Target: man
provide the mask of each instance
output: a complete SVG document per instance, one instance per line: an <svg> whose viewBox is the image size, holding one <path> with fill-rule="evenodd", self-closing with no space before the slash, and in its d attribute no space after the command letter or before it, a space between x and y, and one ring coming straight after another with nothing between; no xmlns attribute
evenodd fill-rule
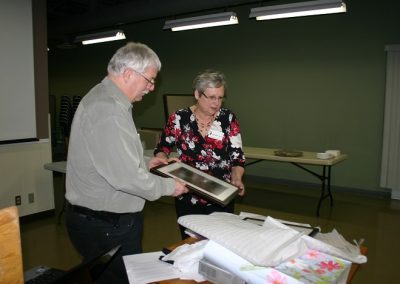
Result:
<svg viewBox="0 0 400 284"><path fill-rule="evenodd" d="M128 281L123 263L122 256L142 252L141 243L143 227L143 217L141 212L146 200L155 200L164 195L178 196L188 191L185 185L178 180L161 178L150 173L143 157L143 148L132 117L132 103L142 100L143 96L154 90L156 77L161 67L159 59L153 50L141 43L129 43L115 52L108 65L108 75L83 98L75 114L71 130L68 155L66 182L66 198L68 202L66 212L66 225L71 241L79 253L87 260L117 245L122 245L118 255L98 281L100 283L127 283ZM154 158L149 162L149 168L165 163L162 159Z"/></svg>

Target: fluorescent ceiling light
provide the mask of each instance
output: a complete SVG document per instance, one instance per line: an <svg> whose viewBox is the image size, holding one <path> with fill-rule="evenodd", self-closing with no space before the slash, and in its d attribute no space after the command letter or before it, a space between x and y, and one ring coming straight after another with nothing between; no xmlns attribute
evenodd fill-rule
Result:
<svg viewBox="0 0 400 284"><path fill-rule="evenodd" d="M269 20L274 19L296 17L314 15L324 14L339 13L346 12L346 7L345 3L340 0L318 0L316 1L300 2L288 4L268 6L253 8L251 10L249 17L252 18L256 17L257 20Z"/></svg>
<svg viewBox="0 0 400 284"><path fill-rule="evenodd" d="M238 24L238 19L234 12L223 12L225 13L220 13L202 16L181 19L166 21L163 29L170 29L173 31L179 31L193 29L197 29L216 26L230 25L234 24Z"/></svg>
<svg viewBox="0 0 400 284"><path fill-rule="evenodd" d="M112 30L114 31L109 31L90 34L78 36L75 38L75 42L82 42L83 45L93 44L96 43L112 41L125 39L126 38L124 32L121 30Z"/></svg>

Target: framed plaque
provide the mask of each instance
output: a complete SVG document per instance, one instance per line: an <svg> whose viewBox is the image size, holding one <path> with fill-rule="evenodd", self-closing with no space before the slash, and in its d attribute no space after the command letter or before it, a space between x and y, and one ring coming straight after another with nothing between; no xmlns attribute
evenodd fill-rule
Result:
<svg viewBox="0 0 400 284"><path fill-rule="evenodd" d="M184 163L174 161L166 165L161 165L150 169L151 172L161 176L175 178L179 179L186 183L186 187L202 197L225 207L239 192L239 188L229 183L212 176Z"/></svg>

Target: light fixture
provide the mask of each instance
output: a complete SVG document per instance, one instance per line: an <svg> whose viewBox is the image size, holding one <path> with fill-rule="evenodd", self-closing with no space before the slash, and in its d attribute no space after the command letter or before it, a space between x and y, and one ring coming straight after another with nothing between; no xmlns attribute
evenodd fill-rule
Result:
<svg viewBox="0 0 400 284"><path fill-rule="evenodd" d="M249 17L252 18L256 17L257 20L269 20L274 19L296 17L313 15L326 14L346 12L346 7L345 3L341 0L318 0L316 1L300 2L287 4L268 6L253 8L251 10Z"/></svg>
<svg viewBox="0 0 400 284"><path fill-rule="evenodd" d="M170 29L173 31L180 31L184 30L204 28L208 27L219 26L227 25L238 24L238 19L234 12L223 12L225 13L220 13L194 17L166 21L163 29Z"/></svg>
<svg viewBox="0 0 400 284"><path fill-rule="evenodd" d="M111 30L113 31L108 31L90 34L82 35L75 37L75 42L82 42L83 45L93 44L96 43L112 41L117 40L121 40L126 38L124 32L121 30Z"/></svg>

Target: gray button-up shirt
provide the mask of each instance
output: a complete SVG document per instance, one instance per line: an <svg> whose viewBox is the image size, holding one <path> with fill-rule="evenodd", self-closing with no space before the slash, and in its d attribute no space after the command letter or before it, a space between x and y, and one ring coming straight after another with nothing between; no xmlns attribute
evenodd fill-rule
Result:
<svg viewBox="0 0 400 284"><path fill-rule="evenodd" d="M83 206L95 210L100 210L119 213L136 212L143 210L145 200L155 200L164 195L170 195L174 192L175 184L174 179L161 178L150 173L143 156L143 148L132 117L132 105L127 98L111 80L105 78L102 82L94 87L82 100L75 114L71 131L67 163L66 186L66 198L71 204Z"/></svg>

